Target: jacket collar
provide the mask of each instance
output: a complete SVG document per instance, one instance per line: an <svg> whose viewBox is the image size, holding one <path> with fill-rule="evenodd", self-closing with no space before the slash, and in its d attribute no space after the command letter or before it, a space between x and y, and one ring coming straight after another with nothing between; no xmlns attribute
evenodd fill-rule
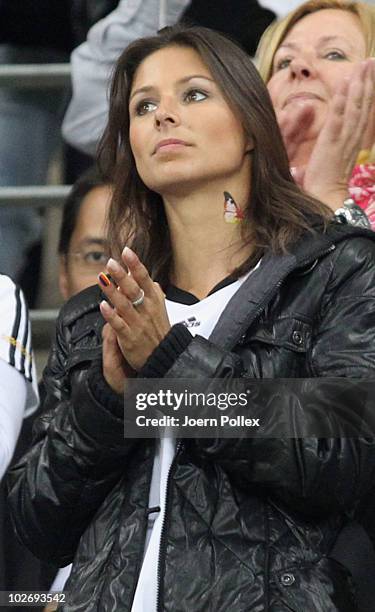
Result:
<svg viewBox="0 0 375 612"><path fill-rule="evenodd" d="M278 292L279 288L286 278L296 270L310 267L322 257L335 250L337 244L343 240L358 236L369 238L375 241L375 236L373 232L356 227L332 223L325 233L306 233L300 241L286 254L276 255L268 253L264 256L259 267L247 279L228 303L210 336L209 340L226 350L230 350L237 344L241 337Z"/></svg>

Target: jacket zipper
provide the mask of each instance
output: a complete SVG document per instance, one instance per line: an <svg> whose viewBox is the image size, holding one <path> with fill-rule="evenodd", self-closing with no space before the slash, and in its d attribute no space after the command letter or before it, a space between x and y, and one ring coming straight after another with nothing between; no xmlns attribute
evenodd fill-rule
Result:
<svg viewBox="0 0 375 612"><path fill-rule="evenodd" d="M165 507L161 532L160 539L157 573L157 612L162 612L161 601L162 597L161 584L161 567L163 566L166 554L166 541L165 532L166 518L169 511L170 503L170 497L169 493L171 480L173 474L176 466L176 460L183 446L182 440L179 440L177 444L175 455L168 473L165 495Z"/></svg>
<svg viewBox="0 0 375 612"><path fill-rule="evenodd" d="M131 610L133 605L136 591L138 584L139 576L143 561L144 555L144 551L146 535L143 543L143 545L140 550L137 561L137 565L135 575L136 576L133 587L132 594L130 598L131 604L129 610ZM150 465L150 482L151 482L153 463L151 460ZM146 534L147 534L148 515L146 515Z"/></svg>

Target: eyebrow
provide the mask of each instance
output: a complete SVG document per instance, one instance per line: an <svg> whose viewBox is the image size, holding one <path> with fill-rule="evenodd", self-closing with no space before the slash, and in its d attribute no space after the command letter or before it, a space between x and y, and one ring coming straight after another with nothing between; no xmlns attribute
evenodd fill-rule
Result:
<svg viewBox="0 0 375 612"><path fill-rule="evenodd" d="M334 35L326 35L318 39L318 44L325 44L336 41L341 41L350 44L350 41L343 37ZM298 48L299 45L295 43L291 42L290 43L286 42L288 43L282 43L279 47L276 52L280 49L285 48L289 48L294 49Z"/></svg>
<svg viewBox="0 0 375 612"><path fill-rule="evenodd" d="M104 247L108 247L108 241L105 239L99 237L93 236L89 236L80 241L77 247L81 248L87 246L93 246L95 245Z"/></svg>
<svg viewBox="0 0 375 612"><path fill-rule="evenodd" d="M195 78L205 79L214 83L215 81L211 78L203 75L195 74L196 75L191 75L183 78L177 81L177 84L182 84L187 82ZM138 94L143 93L147 93L151 91L156 89L156 87L154 86L144 86L134 91L130 97L130 101Z"/></svg>

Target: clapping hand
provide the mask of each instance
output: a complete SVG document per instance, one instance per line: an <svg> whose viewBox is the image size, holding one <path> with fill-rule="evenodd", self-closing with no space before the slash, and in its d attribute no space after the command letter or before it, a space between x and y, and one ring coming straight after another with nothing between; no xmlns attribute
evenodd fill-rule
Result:
<svg viewBox="0 0 375 612"><path fill-rule="evenodd" d="M122 392L127 377L139 371L152 353L171 328L165 305L165 296L159 285L151 279L147 270L136 255L130 248L126 247L122 254L122 261L118 262L111 258L107 263L106 270L107 274L99 274L99 282L102 290L110 302L102 301L99 308L106 323L103 330L103 372L106 380L116 392Z"/></svg>
<svg viewBox="0 0 375 612"><path fill-rule="evenodd" d="M314 104L306 104L291 115L290 111L282 111L278 118L295 180L310 194L327 203L334 210L341 206L347 194L347 186L358 154L362 146L365 134L371 132L370 140L375 138L374 130L375 118L374 102L375 98L375 59L368 59L355 66L350 80L345 79L331 100L324 124L317 139L308 162L304 167L294 166L293 162L304 139L304 134L314 121Z"/></svg>

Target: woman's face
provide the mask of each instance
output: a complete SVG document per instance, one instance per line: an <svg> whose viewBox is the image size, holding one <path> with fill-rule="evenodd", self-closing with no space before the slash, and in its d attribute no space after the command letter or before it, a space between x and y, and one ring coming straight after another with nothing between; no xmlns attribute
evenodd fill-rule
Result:
<svg viewBox="0 0 375 612"><path fill-rule="evenodd" d="M366 58L365 40L358 17L347 11L339 9L324 9L304 17L294 25L281 44L274 57L272 77L267 84L276 112L285 111L293 112L297 105L307 104L314 107L315 119L310 130L317 136L324 123L329 102L345 77L350 77L355 64Z"/></svg>
<svg viewBox="0 0 375 612"><path fill-rule="evenodd" d="M183 192L211 181L224 182L249 172L250 162L247 152L253 147L247 140L240 122L228 105L208 69L197 52L189 47L171 46L149 55L137 69L132 86L129 105L130 121L130 142L139 175L149 188L161 194Z"/></svg>

